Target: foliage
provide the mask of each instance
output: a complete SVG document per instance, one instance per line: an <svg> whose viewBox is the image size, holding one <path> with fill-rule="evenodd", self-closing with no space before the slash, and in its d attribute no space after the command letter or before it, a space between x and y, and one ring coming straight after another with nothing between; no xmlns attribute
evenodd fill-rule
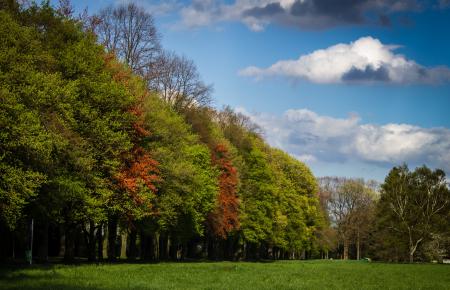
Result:
<svg viewBox="0 0 450 290"><path fill-rule="evenodd" d="M25 249L27 219L34 219L39 230L34 247L50 249L48 243L66 236L66 242L58 245L73 257L75 247L91 260L103 258L104 235L108 235L107 249L109 258L114 260L116 247L120 244L122 255L135 251L139 243L141 259L147 251L155 257L167 248L172 258L200 255L191 249L221 247L227 258L237 258L245 249L245 244L251 244L255 253L266 249L265 258L270 256L268 249L276 248L290 254L311 251L317 243L317 234L325 225L319 206L316 181L309 169L302 163L265 143L258 128L245 116L227 107L220 112L210 107L211 87L203 83L195 65L191 60L168 53L160 53L159 36L154 26L152 16L134 4L105 10L95 17L73 18L70 1L62 0L57 10L47 0L41 4L0 0L0 115L0 231L20 233L19 249ZM18 240L11 235L0 246ZM217 244L203 246L212 240ZM122 236L118 242L117 231Z"/></svg>
<svg viewBox="0 0 450 290"><path fill-rule="evenodd" d="M384 236L387 234L398 244L407 246L407 253L400 254L400 259L408 258L412 262L416 253L420 246L426 242L432 240L434 235L447 234L449 225L448 214L450 210L450 192L446 183L445 174L442 170L437 170L433 171L425 166L417 168L412 172L404 165L399 167L395 167L391 170L386 178L381 191L380 201L377 206L378 235Z"/></svg>
<svg viewBox="0 0 450 290"><path fill-rule="evenodd" d="M229 233L238 229L240 225L239 222L239 199L237 195L238 185L238 179L237 170L233 165L230 159L230 155L227 147L223 144L218 144L214 149L213 162L218 168L220 172L219 179L219 194L217 200L218 206L210 213L208 217L211 230L214 235L225 239Z"/></svg>

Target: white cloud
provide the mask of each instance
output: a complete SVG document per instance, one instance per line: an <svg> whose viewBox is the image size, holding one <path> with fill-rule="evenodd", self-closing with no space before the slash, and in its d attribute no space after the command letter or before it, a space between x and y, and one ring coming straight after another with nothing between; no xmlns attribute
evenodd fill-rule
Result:
<svg viewBox="0 0 450 290"><path fill-rule="evenodd" d="M444 128L424 128L407 124L397 124L391 123L383 125L367 124L362 124L360 118L354 114L344 118L337 118L320 115L307 109L291 110L286 111L282 116L278 116L267 114L251 114L240 107L239 112L247 115L254 122L263 128L267 140L271 145L281 148L306 163L321 162L359 162L384 166L391 166L400 164L404 162L415 166L425 164L432 167L438 167L450 172L450 129Z"/></svg>
<svg viewBox="0 0 450 290"><path fill-rule="evenodd" d="M446 67L440 67L426 68L400 54L393 53L398 46L382 44L378 39L367 36L347 44L342 43L301 56L296 60L285 60L279 61L267 68L260 68L253 66L247 67L238 73L243 76L253 77L257 79L274 76L280 76L295 79L301 79L316 83L367 83L380 82L398 84L424 83L429 84L441 83L450 81L450 69Z"/></svg>

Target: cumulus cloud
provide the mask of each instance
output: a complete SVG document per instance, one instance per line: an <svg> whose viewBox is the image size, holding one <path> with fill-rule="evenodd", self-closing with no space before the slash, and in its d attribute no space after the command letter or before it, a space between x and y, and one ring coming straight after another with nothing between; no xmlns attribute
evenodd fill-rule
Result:
<svg viewBox="0 0 450 290"><path fill-rule="evenodd" d="M251 66L239 71L240 75L259 79L272 76L279 76L310 81L316 83L367 83L380 82L398 84L406 84L421 83L430 84L450 82L450 69L444 66L428 68L408 59L403 55L394 53L398 46L382 44L380 40L368 36L347 44L342 43L301 56L295 60L281 60L267 68L262 68Z"/></svg>
<svg viewBox="0 0 450 290"><path fill-rule="evenodd" d="M287 151L299 159L309 163L318 161L325 162L341 162L354 161L389 166L397 165L405 162L412 165L426 164L432 167L438 167L450 172L450 129L444 128L424 128L407 124L397 124L391 123L383 125L367 124L362 123L360 117L354 114L344 118L337 118L321 115L306 109L288 110L281 116L265 114L252 114L241 108L238 111L249 116L251 120L263 128L267 141L272 145Z"/></svg>
<svg viewBox="0 0 450 290"><path fill-rule="evenodd" d="M189 27L203 26L225 21L241 21L254 31L263 30L267 25L272 23L311 29L320 29L332 27L339 25L374 23L385 25L390 24L390 16L395 12L416 11L432 7L446 8L447 0L434 0L430 1L408 0L349 0L341 1L319 0L240 0L231 1L206 0L193 0L191 4L184 7L181 11L182 23Z"/></svg>

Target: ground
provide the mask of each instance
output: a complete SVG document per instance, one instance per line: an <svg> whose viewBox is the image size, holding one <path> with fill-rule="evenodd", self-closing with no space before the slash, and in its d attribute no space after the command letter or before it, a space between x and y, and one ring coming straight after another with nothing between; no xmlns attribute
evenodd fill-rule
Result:
<svg viewBox="0 0 450 290"><path fill-rule="evenodd" d="M346 261L286 261L259 263L245 262L208 262L141 264L88 264L67 266L63 265L23 267L0 267L0 289L450 289L450 266L433 264L393 264Z"/></svg>

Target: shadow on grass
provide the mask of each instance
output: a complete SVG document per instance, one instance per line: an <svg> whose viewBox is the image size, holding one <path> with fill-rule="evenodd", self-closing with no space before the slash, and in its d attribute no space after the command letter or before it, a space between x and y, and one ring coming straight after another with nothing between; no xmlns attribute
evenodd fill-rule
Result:
<svg viewBox="0 0 450 290"><path fill-rule="evenodd" d="M54 289L66 289L70 290L81 289L91 289L93 290L102 289L95 286L74 284L72 279L65 282L60 280L64 278L61 274L56 272L55 265L41 265L24 267L26 266L15 266L5 267L3 264L0 268L0 289L31 289L35 290Z"/></svg>

